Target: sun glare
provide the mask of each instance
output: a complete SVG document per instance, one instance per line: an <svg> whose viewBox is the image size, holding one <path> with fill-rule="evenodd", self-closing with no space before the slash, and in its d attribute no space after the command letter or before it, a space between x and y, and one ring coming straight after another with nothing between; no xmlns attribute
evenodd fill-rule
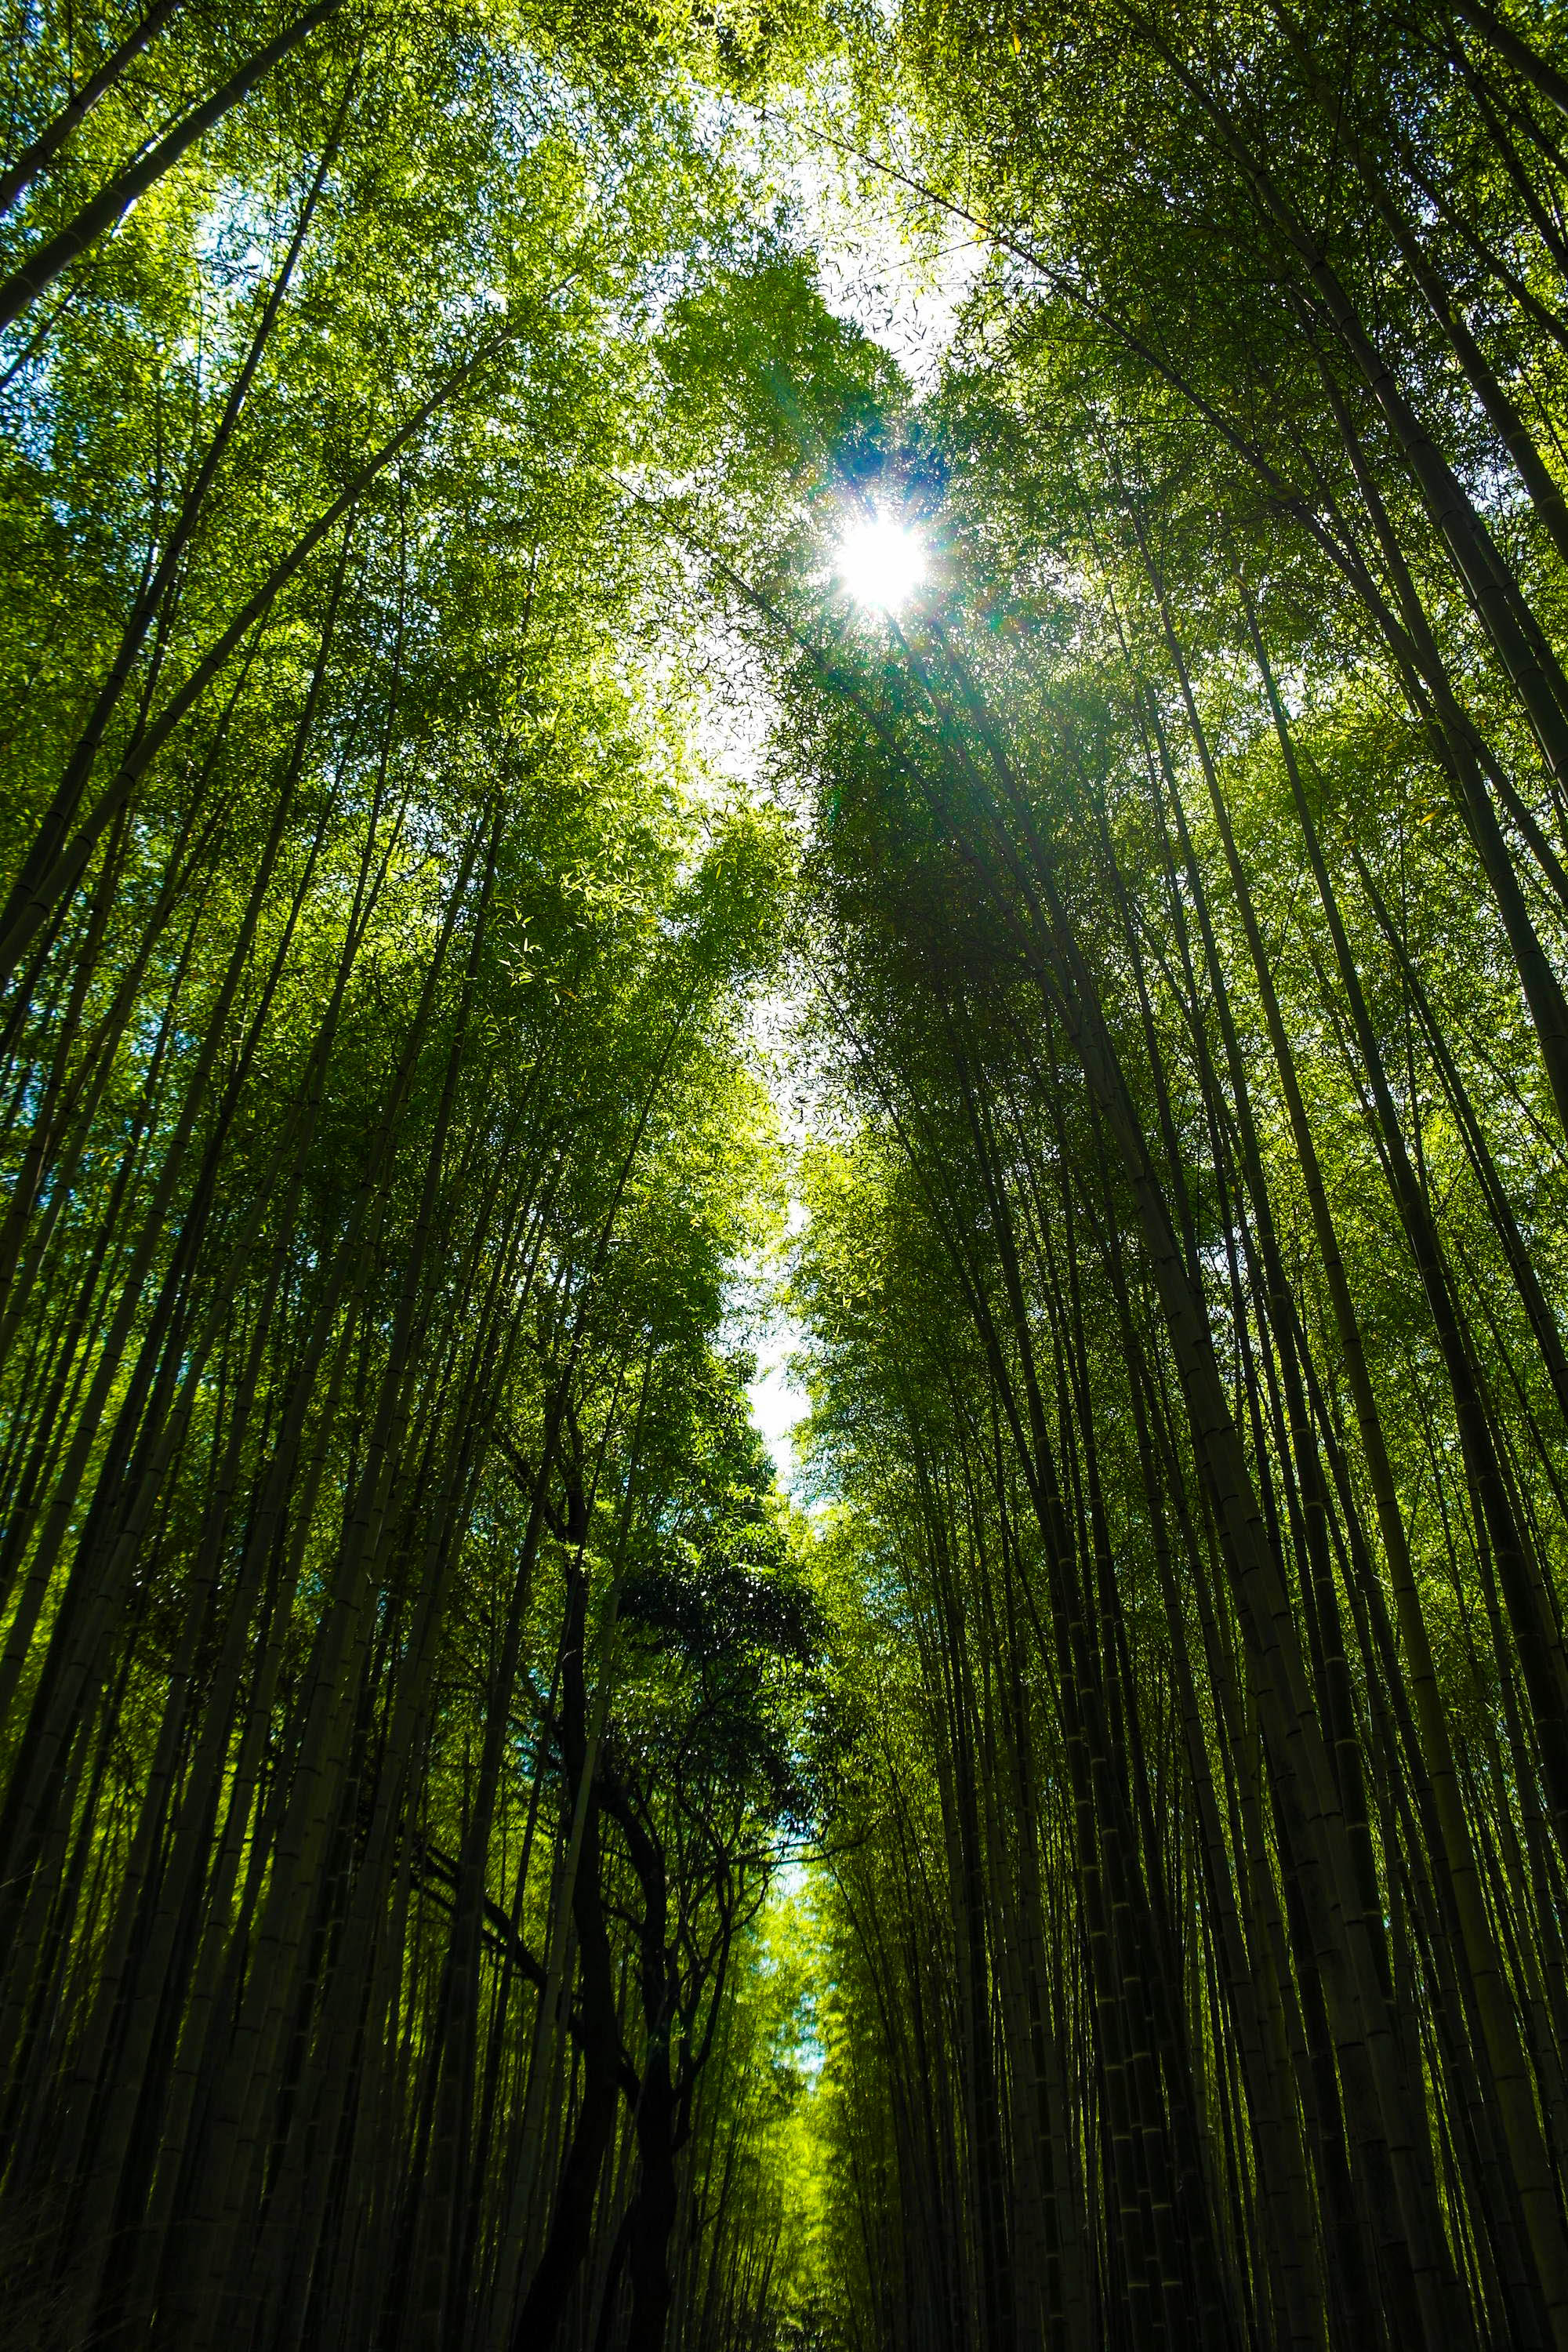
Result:
<svg viewBox="0 0 1568 2352"><path fill-rule="evenodd" d="M875 515L852 523L840 543L837 558L837 576L851 598L861 606L891 614L900 609L924 581L928 568L927 553L918 532L885 516Z"/></svg>

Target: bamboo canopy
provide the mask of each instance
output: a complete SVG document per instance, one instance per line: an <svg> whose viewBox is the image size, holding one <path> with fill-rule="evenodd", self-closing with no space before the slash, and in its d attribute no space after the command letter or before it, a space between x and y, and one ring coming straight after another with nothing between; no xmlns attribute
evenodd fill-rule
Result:
<svg viewBox="0 0 1568 2352"><path fill-rule="evenodd" d="M505 0L27 0L0 48L0 2352L1568 2352L1568 27L1540 0L904 0L897 6Z"/></svg>

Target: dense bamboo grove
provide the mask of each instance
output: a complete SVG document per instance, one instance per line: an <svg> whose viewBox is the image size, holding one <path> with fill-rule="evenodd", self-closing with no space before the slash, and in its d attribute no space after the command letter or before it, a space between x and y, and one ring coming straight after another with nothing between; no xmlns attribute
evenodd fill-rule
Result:
<svg viewBox="0 0 1568 2352"><path fill-rule="evenodd" d="M678 2268L688 2333L742 2337L756 2294L721 2202L693 2236L689 2147L715 2145L706 2080L744 2077L744 2035L726 1998L778 1834L805 1817L797 1727L821 1643L722 1326L728 1266L755 1246L779 1180L768 1105L742 1028L776 934L785 856L778 824L702 789L661 646L656 569L626 530L610 467L657 463L643 328L660 276L685 268L712 193L680 99L590 60L576 86L517 23L462 12L337 23L320 6L279 40L265 10L94 27L106 89L13 231L17 345L8 378L5 1371L4 2239L11 2342L518 2343L662 2336ZM170 155L209 91L252 76L255 91L71 270L46 275L161 108ZM21 174L84 60L68 18L19 35L7 103Z"/></svg>
<svg viewBox="0 0 1568 2352"><path fill-rule="evenodd" d="M1559 422L1563 78L1542 22L1481 10L1290 13L1112 9L991 29L955 8L918 14L903 35L917 139L884 163L985 233L994 257L910 460L946 546L943 584L885 660L844 657L793 701L791 738L821 809L806 866L822 1054L847 1090L845 1133L817 1164L800 1291L814 1339L820 1457L842 1502L866 1649L892 1690L845 1795L830 1929L837 1989L837 2261L858 2334L902 2343L1546 2344L1568 2330L1563 2077L1563 917Z"/></svg>
<svg viewBox="0 0 1568 2352"><path fill-rule="evenodd" d="M0 84L0 2342L197 2352L1395 2352L1568 2347L1568 39L1534 1L971 7L782 12L150 3L10 14ZM828 175L929 253L959 243L973 264L950 349L921 387L826 300L797 192ZM749 1415L748 1306L795 1199L787 1296L812 1407L792 1502ZM870 509L930 550L925 583L890 610L845 595L833 542ZM765 741L760 782L726 773L735 724Z"/></svg>

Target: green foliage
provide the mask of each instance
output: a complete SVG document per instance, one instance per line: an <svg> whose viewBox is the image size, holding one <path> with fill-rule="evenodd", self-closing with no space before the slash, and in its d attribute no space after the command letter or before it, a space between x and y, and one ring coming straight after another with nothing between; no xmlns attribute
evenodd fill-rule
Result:
<svg viewBox="0 0 1568 2352"><path fill-rule="evenodd" d="M0 2225L19 2322L43 2344L726 2352L1557 2346L1568 2332L1562 1884L1568 1844L1568 470L1563 458L1566 50L1533 6L1075 5L1052 11L473 0L11 11L0 49ZM974 236L984 254L941 375L921 393L835 307L759 157L826 108L827 138L925 242ZM748 1412L732 1306L795 1196L811 1514L782 1497ZM851 606L827 549L868 504L905 511L930 540L929 588L893 617ZM700 720L761 680L777 803L711 774ZM817 1132L790 1151L753 1018L784 988Z"/></svg>

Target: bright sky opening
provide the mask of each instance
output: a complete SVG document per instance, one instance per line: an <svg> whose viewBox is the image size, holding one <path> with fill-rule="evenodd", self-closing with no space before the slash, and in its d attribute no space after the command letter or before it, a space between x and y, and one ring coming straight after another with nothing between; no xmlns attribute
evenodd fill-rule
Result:
<svg viewBox="0 0 1568 2352"><path fill-rule="evenodd" d="M921 534L889 517L877 515L856 521L847 530L838 547L837 575L853 601L865 607L889 613L900 611L925 581L930 564Z"/></svg>

